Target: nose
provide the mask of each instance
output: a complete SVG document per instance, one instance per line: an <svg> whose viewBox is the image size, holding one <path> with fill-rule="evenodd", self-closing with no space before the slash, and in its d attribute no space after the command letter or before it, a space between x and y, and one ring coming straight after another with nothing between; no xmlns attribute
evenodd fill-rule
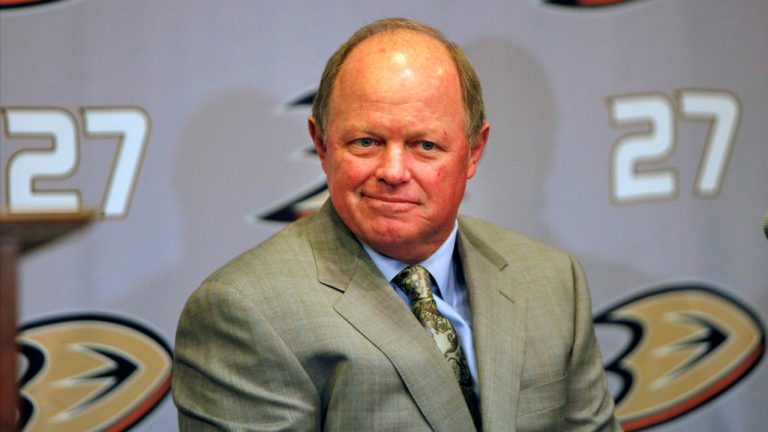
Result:
<svg viewBox="0 0 768 432"><path fill-rule="evenodd" d="M412 176L408 164L407 155L404 150L404 146L400 146L388 143L383 151L380 155L379 163L375 173L377 180L384 182L390 185L397 185L408 182Z"/></svg>

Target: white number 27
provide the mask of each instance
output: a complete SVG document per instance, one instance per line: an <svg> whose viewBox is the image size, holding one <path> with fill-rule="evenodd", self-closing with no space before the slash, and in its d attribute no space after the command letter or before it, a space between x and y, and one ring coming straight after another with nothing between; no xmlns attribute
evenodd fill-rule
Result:
<svg viewBox="0 0 768 432"><path fill-rule="evenodd" d="M664 94L639 94L613 97L608 100L612 122L617 126L648 125L648 131L644 133L630 133L619 138L613 148L611 159L611 193L613 200L621 204L625 203L670 198L678 193L678 182L676 170L672 168L648 169L647 165L665 160L673 151L676 141L676 117L673 104ZM717 195L720 191L740 120L740 106L737 97L728 91L703 90L683 90L678 92L677 102L682 119L703 120L712 123L699 167L694 192L697 196L709 198Z"/></svg>
<svg viewBox="0 0 768 432"><path fill-rule="evenodd" d="M9 159L6 174L8 212L16 214L23 213L73 213L81 210L81 200L79 190L38 190L35 186L36 180L49 179L65 179L74 173L79 163L80 155L77 124L69 111L57 108L4 108L3 112L8 138L50 138L53 146L47 149L28 149L17 152ZM149 118L145 111L135 107L90 107L82 109L83 128L85 137L105 137L116 138L119 142L117 152L101 208L102 218L120 218L126 216L148 137Z"/></svg>

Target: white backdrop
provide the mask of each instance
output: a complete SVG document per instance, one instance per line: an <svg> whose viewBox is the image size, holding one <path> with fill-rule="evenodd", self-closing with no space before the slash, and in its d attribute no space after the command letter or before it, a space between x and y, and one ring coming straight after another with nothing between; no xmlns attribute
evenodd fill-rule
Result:
<svg viewBox="0 0 768 432"><path fill-rule="evenodd" d="M470 183L462 211L507 226L577 254L588 272L600 339L625 427L670 431L761 430L768 421L765 409L768 374L762 355L768 303L768 243L760 226L768 205L768 4L762 0L637 0L610 7L563 7L536 0L488 2L482 6L461 1L394 1L362 5L358 2L181 1L68 0L0 10L1 201L5 212L23 209L24 198L8 197L15 192L79 191L79 208L99 210L110 196L126 205L124 217L107 218L78 233L24 256L20 266L20 342L48 354L43 364L84 362L81 370L65 372L90 379L90 387L63 404L61 394L85 385L82 380L31 391L29 385L56 380L42 369L26 385L26 399L38 407L27 430L106 412L110 397L126 397L93 425L132 424L140 431L176 430L175 410L168 395L153 409L167 382L167 346L171 346L178 316L188 294L215 268L284 226L263 217L276 210L313 208L296 200L323 185L323 175L306 132L307 103L296 102L314 91L328 55L359 26L383 16L406 16L434 24L465 49L483 82L492 135L478 175ZM84 356L82 348L50 348L51 341L35 338L34 329L51 330L54 323L76 323L66 328L118 322L120 338L135 328L157 356L143 357L116 337L89 335L91 346L116 345ZM156 375L141 382L127 370L122 376L108 351L135 364L156 361ZM52 178L31 157L36 150L55 159L64 172ZM123 201L108 185L113 181L136 182ZM98 133L98 113L116 116L106 135ZM45 130L32 137L21 132L25 112L33 130ZM137 171L111 171L114 160ZM20 356L23 370L35 369L30 357ZM112 371L100 383L91 369ZM50 113L65 125L54 127ZM144 153L119 153L129 147Z"/></svg>

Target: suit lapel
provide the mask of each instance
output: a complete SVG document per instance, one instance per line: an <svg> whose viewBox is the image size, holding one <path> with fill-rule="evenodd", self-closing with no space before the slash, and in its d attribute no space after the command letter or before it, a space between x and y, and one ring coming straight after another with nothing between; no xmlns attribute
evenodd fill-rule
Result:
<svg viewBox="0 0 768 432"><path fill-rule="evenodd" d="M514 430L516 422L516 409L522 372L525 342L525 297L522 290L522 281L516 280L516 264L507 262L486 243L478 238L460 222L459 248L466 285L469 291L473 325L473 333L480 385L481 412L484 430Z"/></svg>
<svg viewBox="0 0 768 432"><path fill-rule="evenodd" d="M343 224L328 201L314 219L309 231L318 270L318 277L320 282L344 293L334 306L335 310L389 359L399 374L411 395L430 425L435 430L473 430L472 420L458 385L449 366L429 335L396 294L387 280L383 277L354 237Z"/></svg>

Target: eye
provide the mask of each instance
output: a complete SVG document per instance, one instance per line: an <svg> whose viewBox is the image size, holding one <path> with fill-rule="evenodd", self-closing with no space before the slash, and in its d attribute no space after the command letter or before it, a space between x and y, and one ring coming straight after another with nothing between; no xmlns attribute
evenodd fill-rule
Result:
<svg viewBox="0 0 768 432"><path fill-rule="evenodd" d="M355 144L356 143L362 147L371 147L376 142L371 138L360 138L355 140Z"/></svg>
<svg viewBox="0 0 768 432"><path fill-rule="evenodd" d="M428 141L421 141L421 148L425 150L432 150L436 147L435 143Z"/></svg>

